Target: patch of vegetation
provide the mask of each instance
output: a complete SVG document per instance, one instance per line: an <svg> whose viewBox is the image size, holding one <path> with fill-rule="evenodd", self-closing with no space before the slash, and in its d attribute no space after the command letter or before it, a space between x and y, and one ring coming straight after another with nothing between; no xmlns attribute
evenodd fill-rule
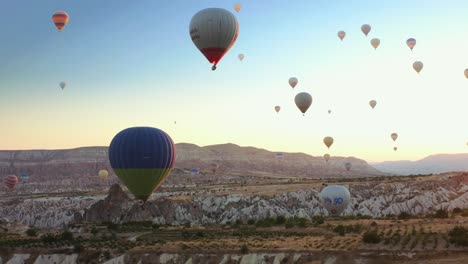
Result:
<svg viewBox="0 0 468 264"><path fill-rule="evenodd" d="M398 219L405 220L413 218L411 217L413 216L409 213L407 212L401 212L398 217Z"/></svg>
<svg viewBox="0 0 468 264"><path fill-rule="evenodd" d="M323 216L319 215L316 215L312 217L312 223L316 226L323 224L324 224L325 220Z"/></svg>
<svg viewBox="0 0 468 264"><path fill-rule="evenodd" d="M249 219L247 222L248 225L254 225L255 224L255 220L253 219Z"/></svg>
<svg viewBox="0 0 468 264"><path fill-rule="evenodd" d="M35 228L29 228L26 232L27 235L31 237L36 237L37 235L37 229Z"/></svg>
<svg viewBox="0 0 468 264"><path fill-rule="evenodd" d="M366 231L363 235L363 242L365 243L372 244L376 244L380 243L382 239L377 232L378 231L372 230L374 231Z"/></svg>
<svg viewBox="0 0 468 264"><path fill-rule="evenodd" d="M449 211L442 209L437 210L434 214L434 218L440 218L444 219L449 217L448 212Z"/></svg>
<svg viewBox="0 0 468 264"><path fill-rule="evenodd" d="M240 251L242 255L243 254L248 254L249 250L248 246L245 244L241 247Z"/></svg>
<svg viewBox="0 0 468 264"><path fill-rule="evenodd" d="M468 246L468 229L464 228L466 227L457 226L448 232L448 234L450 243L451 243L457 246Z"/></svg>
<svg viewBox="0 0 468 264"><path fill-rule="evenodd" d="M281 216L277 216L276 219L276 224L278 225L282 225L286 223L286 219L285 217L280 215Z"/></svg>
<svg viewBox="0 0 468 264"><path fill-rule="evenodd" d="M333 229L334 232L339 234L339 235L343 236L347 233L360 233L362 230L362 225L360 224L349 225L345 225L345 226L340 224Z"/></svg>

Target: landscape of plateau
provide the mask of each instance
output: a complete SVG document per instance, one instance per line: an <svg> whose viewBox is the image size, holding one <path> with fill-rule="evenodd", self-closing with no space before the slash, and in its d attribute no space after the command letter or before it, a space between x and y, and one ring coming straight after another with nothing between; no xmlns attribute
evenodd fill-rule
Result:
<svg viewBox="0 0 468 264"><path fill-rule="evenodd" d="M279 160L273 152L257 148L226 144L201 147L191 144L176 144L177 154L176 167L158 191L151 198L143 209L126 191L112 171L107 156L107 147L91 147L61 150L0 151L0 164L2 168L30 174L27 182L19 183L14 193L2 189L0 198L1 256L3 263L287 263L418 263L462 263L468 256L466 244L466 234L459 237L453 232L454 228L468 226L468 172L448 172L433 174L419 174L416 168L414 174L402 175L380 171L358 158L332 157L328 163L321 157L315 157L300 153L287 153ZM323 187L335 183L347 186L352 194L351 202L341 217L328 217L317 196ZM468 163L468 154L450 155L462 165ZM109 168L110 176L104 180L97 176L98 169ZM210 164L215 161L224 165L213 175ZM349 172L343 167L344 161L351 161L354 169ZM432 164L442 166L447 163L435 158ZM195 176L191 172L193 166L201 169Z"/></svg>

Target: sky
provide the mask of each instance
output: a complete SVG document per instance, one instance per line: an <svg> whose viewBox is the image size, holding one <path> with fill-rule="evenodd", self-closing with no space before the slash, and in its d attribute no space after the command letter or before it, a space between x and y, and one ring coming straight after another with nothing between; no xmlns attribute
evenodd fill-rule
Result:
<svg viewBox="0 0 468 264"><path fill-rule="evenodd" d="M467 1L396 0L392 1L304 0L285 1L279 0L210 1L164 0L86 0L74 1L52 0L17 0L0 2L0 149L56 149L108 145L115 134L128 127L137 126L157 127L167 132L176 143L187 142L202 146L227 143L264 148L272 151L301 152L316 156L326 153L337 156L355 156L369 161L400 160L416 160L435 153L466 153L468 137L468 82L463 73L468 64ZM216 71L211 71L211 66L191 41L188 28L192 15L207 7L224 8L236 14L240 27L239 37L233 47L220 62ZM294 105L294 96L300 92L309 92L313 98L313 104L304 116ZM67 11L71 19L62 32L58 32L50 18L56 10ZM414 51L410 51L405 42L410 36L418 40ZM417 59L425 64L419 75L411 67ZM324 136L332 136L335 141L329 151L323 143ZM359 29L365 22L373 27L367 38ZM380 47L375 51L369 41L375 37L381 39ZM287 84L291 76L299 78L299 84L293 89ZM339 29L348 34L342 43L337 36ZM372 98L378 102L373 111L368 103ZM238 14L233 8L237 2L243 6ZM400 134L396 142L389 137L392 132ZM68 82L63 92L59 86L60 81ZM278 115L274 110L276 104L283 107ZM237 57L240 52L246 55L242 63Z"/></svg>

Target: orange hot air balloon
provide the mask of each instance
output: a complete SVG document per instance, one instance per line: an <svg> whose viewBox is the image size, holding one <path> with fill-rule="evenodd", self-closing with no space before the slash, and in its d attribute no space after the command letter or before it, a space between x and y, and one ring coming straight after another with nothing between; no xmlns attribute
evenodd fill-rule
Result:
<svg viewBox="0 0 468 264"><path fill-rule="evenodd" d="M59 31L63 31L62 30L68 22L69 20L69 15L64 11L57 11L53 14L52 18L53 22Z"/></svg>

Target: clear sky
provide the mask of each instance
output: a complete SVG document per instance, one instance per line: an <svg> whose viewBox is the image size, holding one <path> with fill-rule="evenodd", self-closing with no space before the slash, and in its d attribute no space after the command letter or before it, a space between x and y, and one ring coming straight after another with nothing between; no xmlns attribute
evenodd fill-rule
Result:
<svg viewBox="0 0 468 264"><path fill-rule="evenodd" d="M17 0L1 2L0 8L0 149L70 148L83 146L108 145L117 132L131 126L152 126L165 130L175 141L206 145L231 142L243 146L254 146L277 151L354 156L371 161L414 159L437 153L462 153L467 151L468 131L468 81L462 73L468 66L468 1L405 0L381 1L251 0L237 1L244 7L237 15L240 26L240 35L234 46L212 73L208 62L192 43L188 27L192 16L205 7L220 7L232 11L236 1L146 0ZM313 96L313 104L304 117L294 105L295 93L307 91ZM66 10L71 20L61 33L57 31L51 20L53 11ZM423 60L424 68L419 76L411 67L415 60ZM322 141L325 136L334 136L335 142L328 152ZM408 37L416 37L417 45L412 53L405 43ZM367 39L360 30L363 23L371 24L372 29ZM287 79L295 75L300 81L294 90L289 87ZM376 51L369 45L373 37L381 38L381 45ZM348 34L341 43L336 34L341 29ZM372 99L378 100L374 111L367 103ZM392 131L400 136L395 144L390 138ZM69 84L63 92L59 87L61 80ZM236 58L239 53L246 54L243 63ZM275 104L283 108L278 115L274 110Z"/></svg>

